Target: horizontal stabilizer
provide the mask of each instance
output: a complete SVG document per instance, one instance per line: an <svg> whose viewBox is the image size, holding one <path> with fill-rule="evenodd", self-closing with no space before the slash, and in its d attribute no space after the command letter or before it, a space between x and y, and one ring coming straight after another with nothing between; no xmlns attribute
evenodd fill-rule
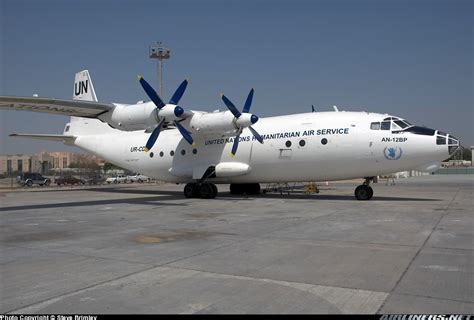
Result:
<svg viewBox="0 0 474 320"><path fill-rule="evenodd" d="M22 97L16 97L0 96L0 109L10 110L29 111L56 114L81 117L95 118L99 115L113 109L115 105L108 103L102 103L77 100L65 100L52 98Z"/></svg>
<svg viewBox="0 0 474 320"><path fill-rule="evenodd" d="M46 140L63 142L67 144L72 144L76 138L75 136L58 135L44 134L14 134L16 133L8 135L11 137L19 137L33 139Z"/></svg>

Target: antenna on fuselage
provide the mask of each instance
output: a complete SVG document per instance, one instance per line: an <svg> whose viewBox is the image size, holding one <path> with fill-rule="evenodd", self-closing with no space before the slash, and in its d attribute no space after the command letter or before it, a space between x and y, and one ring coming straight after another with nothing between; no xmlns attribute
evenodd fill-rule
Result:
<svg viewBox="0 0 474 320"><path fill-rule="evenodd" d="M334 105L333 108L335 112L339 112L339 111L337 107L337 106Z"/></svg>
<svg viewBox="0 0 474 320"><path fill-rule="evenodd" d="M314 109L314 105L312 105L311 108L312 108L312 112L316 112L315 107Z"/></svg>

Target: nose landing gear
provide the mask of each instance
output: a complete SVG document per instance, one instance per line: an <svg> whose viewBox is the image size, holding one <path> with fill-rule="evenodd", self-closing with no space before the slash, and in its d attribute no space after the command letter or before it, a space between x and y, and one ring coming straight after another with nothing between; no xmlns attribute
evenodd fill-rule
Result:
<svg viewBox="0 0 474 320"><path fill-rule="evenodd" d="M369 200L372 198L373 194L373 189L369 186L370 182L375 178L373 177L367 177L362 185L360 185L355 189L354 194L357 200Z"/></svg>

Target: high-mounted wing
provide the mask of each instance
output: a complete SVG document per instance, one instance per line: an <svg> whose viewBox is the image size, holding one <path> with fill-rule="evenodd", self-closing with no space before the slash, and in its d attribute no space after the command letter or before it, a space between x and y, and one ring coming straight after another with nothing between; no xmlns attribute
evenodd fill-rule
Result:
<svg viewBox="0 0 474 320"><path fill-rule="evenodd" d="M101 114L113 109L114 105L110 103L102 103L86 101L72 100L64 100L52 98L22 97L16 97L0 96L0 109L11 110L32 111L37 112L57 114L69 116L73 116L91 118L95 118Z"/></svg>

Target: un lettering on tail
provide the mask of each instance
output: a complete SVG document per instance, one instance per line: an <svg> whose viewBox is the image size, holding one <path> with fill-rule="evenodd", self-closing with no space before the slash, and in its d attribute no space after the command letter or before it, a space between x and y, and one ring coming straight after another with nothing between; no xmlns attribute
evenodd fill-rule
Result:
<svg viewBox="0 0 474 320"><path fill-rule="evenodd" d="M97 102L98 100L88 70L84 70L76 73L75 77L73 95L73 100L92 101Z"/></svg>

